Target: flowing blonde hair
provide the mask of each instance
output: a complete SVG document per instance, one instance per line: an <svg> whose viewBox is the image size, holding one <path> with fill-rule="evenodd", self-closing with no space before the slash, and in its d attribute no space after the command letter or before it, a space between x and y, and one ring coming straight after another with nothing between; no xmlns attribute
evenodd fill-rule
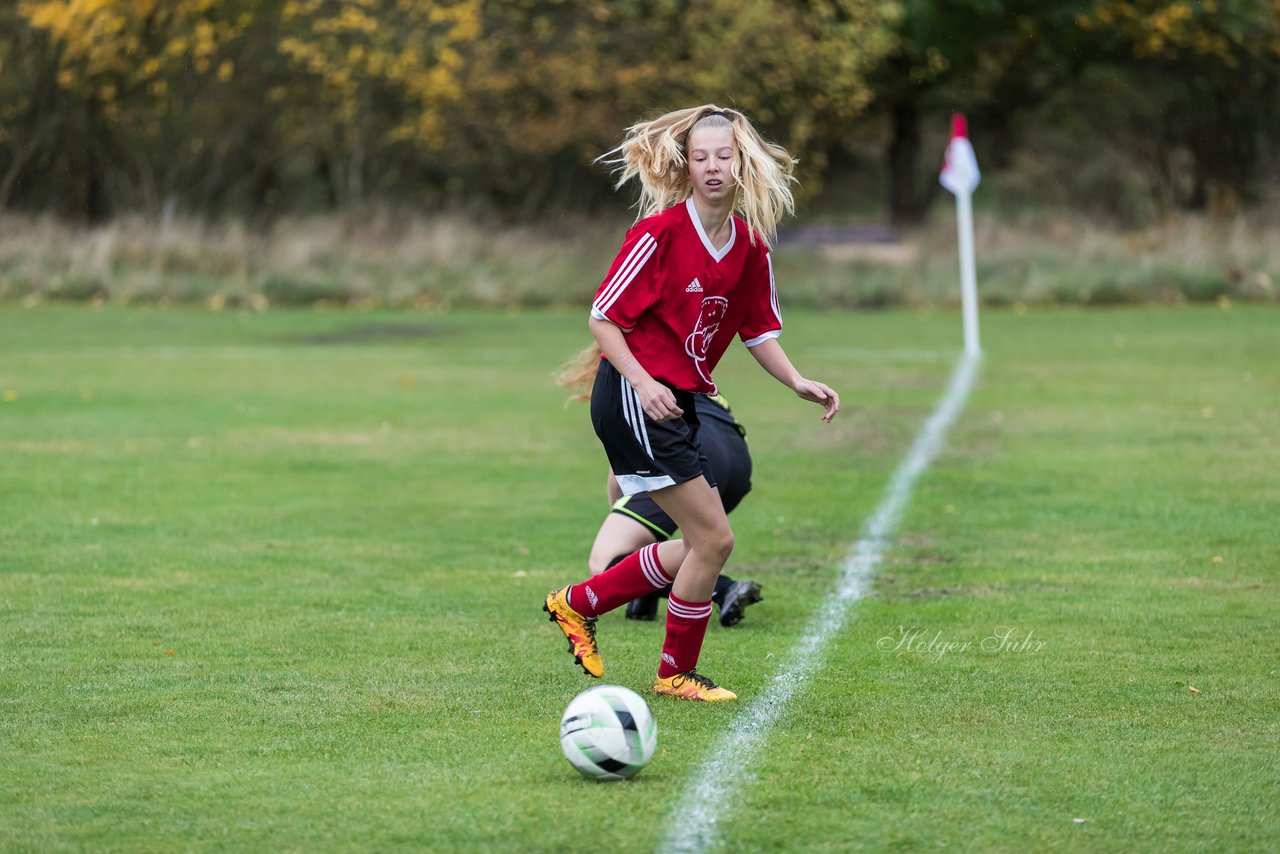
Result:
<svg viewBox="0 0 1280 854"><path fill-rule="evenodd" d="M555 377L557 385L574 389L574 393L570 396L569 401L589 401L602 354L598 343L593 342L573 357L560 368Z"/></svg>
<svg viewBox="0 0 1280 854"><path fill-rule="evenodd" d="M794 213L794 199L791 188L796 160L782 147L765 140L742 112L708 104L667 113L654 119L637 123L628 128L623 143L597 160L613 167L618 177L615 190L637 177L641 185L637 221L686 200L693 190L687 167L687 142L694 129L728 127L732 130L735 146L732 174L738 186L733 208L748 223L752 244L757 230L769 240L774 239L778 224L784 215Z"/></svg>

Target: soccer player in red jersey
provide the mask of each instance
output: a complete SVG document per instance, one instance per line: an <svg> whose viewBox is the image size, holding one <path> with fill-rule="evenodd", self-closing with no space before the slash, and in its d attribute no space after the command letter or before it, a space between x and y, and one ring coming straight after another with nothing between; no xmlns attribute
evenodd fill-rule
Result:
<svg viewBox="0 0 1280 854"><path fill-rule="evenodd" d="M609 470L606 488L610 509L599 527L589 553L588 566L592 574L599 574L645 546L675 538L678 526L645 491L623 496L613 472ZM734 416L728 402L723 396L694 395L695 411L699 421L698 439L701 453L706 458L717 483L717 492L727 514L731 513L752 489L753 462L747 442L745 429ZM761 585L754 581L733 579L723 570L716 581L711 601L720 607L719 622L726 627L737 625L743 618L747 607L762 600ZM557 383L577 390L570 400L589 401L591 388L598 373L602 352L594 343L575 356L558 375ZM660 599L669 596L669 586L630 601L626 608L627 620L655 620Z"/></svg>
<svg viewBox="0 0 1280 854"><path fill-rule="evenodd" d="M731 700L737 697L696 670L709 616L715 582L733 549L734 538L709 465L700 448L694 394L716 394L712 371L736 334L763 368L803 399L823 406L822 420L829 422L839 410L839 395L827 385L801 376L778 342L782 324L767 241L781 216L794 210L790 185L794 161L785 150L764 140L741 112L706 105L673 112L632 126L618 152L619 186L636 177L641 182L640 219L630 230L592 304L589 327L603 354L591 396L591 418L622 493L647 492L681 529L682 539L647 545L599 575L548 593L543 606L568 639L571 654L590 676L604 675L595 635L597 616L671 583L664 642L652 693L705 701Z"/></svg>

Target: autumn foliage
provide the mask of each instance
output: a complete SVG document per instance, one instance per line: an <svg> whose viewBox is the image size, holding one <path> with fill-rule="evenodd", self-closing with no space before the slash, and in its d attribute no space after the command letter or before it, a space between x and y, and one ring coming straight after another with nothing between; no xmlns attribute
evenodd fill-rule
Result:
<svg viewBox="0 0 1280 854"><path fill-rule="evenodd" d="M1217 148L1201 127L1165 128L1170 146L1192 151L1204 181L1240 189L1253 178L1275 110L1280 44L1276 2L1131 0L700 0L44 0L19 0L0 6L0 206L96 218L123 211L174 208L205 215L347 208L372 198L419 205L479 203L515 213L589 207L608 197L608 177L591 162L618 142L623 128L645 114L708 101L735 105L800 158L801 194L813 193L853 144L884 144L894 159L892 182L921 180L918 138L901 147L901 121L960 107L986 112L993 135L1015 127L1009 117L1076 81L1081 67L1105 63L1138 80L1192 70L1195 91L1213 98ZM1250 95L1247 116L1230 95L1233 87Z"/></svg>

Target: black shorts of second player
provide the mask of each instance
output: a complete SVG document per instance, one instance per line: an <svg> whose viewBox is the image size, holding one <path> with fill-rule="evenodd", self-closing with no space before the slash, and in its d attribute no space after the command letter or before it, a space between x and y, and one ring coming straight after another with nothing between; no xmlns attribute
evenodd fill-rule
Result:
<svg viewBox="0 0 1280 854"><path fill-rule="evenodd" d="M718 483L719 495L727 513L732 512L751 489L752 461L745 438L732 420L715 418L713 409L712 415L700 419L699 439L700 449L707 458ZM657 504L647 492L621 497L612 507L612 512L628 517L645 526L658 541L666 541L675 536L678 526ZM718 404L711 403L704 406L701 401L696 401L703 411Z"/></svg>
<svg viewBox="0 0 1280 854"><path fill-rule="evenodd" d="M623 495L654 491L704 476L713 487L716 482L708 461L701 451L698 440L699 421L696 413L693 393L673 388L677 404L683 411L683 416L669 421L655 422L644 413L638 396L630 384L607 360L602 357L591 395L591 418Z"/></svg>

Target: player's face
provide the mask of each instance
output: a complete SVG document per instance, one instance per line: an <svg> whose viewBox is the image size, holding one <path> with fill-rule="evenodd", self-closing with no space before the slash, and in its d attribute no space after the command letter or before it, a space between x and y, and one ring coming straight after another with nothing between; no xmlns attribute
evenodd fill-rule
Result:
<svg viewBox="0 0 1280 854"><path fill-rule="evenodd" d="M732 200L736 187L732 169L736 150L732 128L726 127L704 127L691 132L688 143L688 170L695 197L705 202L719 203L726 199Z"/></svg>

